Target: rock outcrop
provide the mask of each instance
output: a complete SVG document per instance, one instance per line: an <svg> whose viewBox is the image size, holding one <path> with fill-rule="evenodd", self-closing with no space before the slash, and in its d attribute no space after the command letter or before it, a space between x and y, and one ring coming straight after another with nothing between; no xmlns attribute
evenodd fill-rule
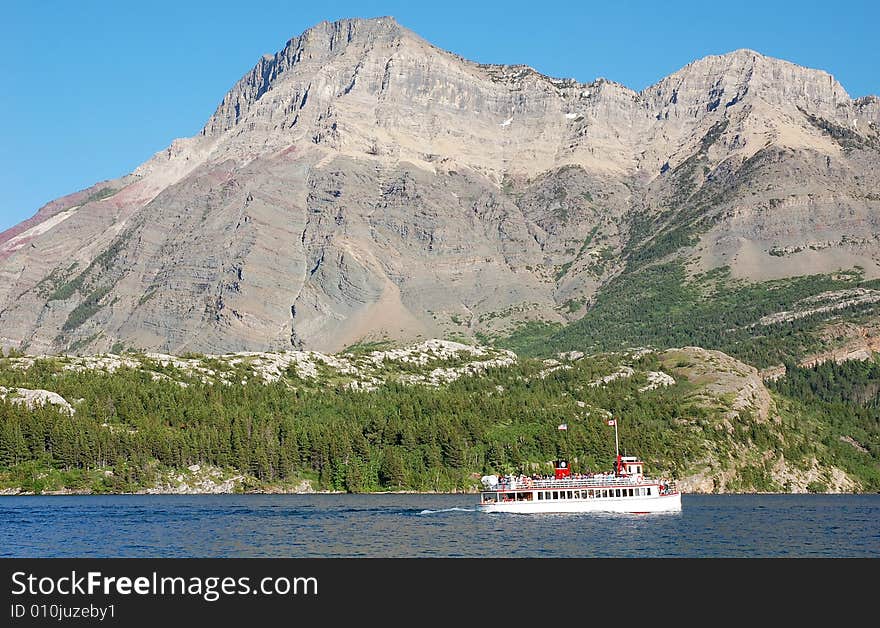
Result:
<svg viewBox="0 0 880 628"><path fill-rule="evenodd" d="M226 385L246 384L251 381L269 384L288 378L311 386L339 386L355 390L370 391L391 380L404 384L438 386L452 382L462 377L478 375L489 369L516 365L518 358L512 351L435 339L431 339L418 344L394 349L354 350L333 354L310 351L250 352L182 357L157 353L127 356L107 355L81 356L65 355L52 358L46 356L9 358L9 366L24 372L40 360L52 359L55 369L75 372L94 371L113 373L122 368L145 372L154 380L173 381L184 387L189 385L187 379L203 383ZM62 406L72 414L74 409L56 393L40 390L0 388L0 400L9 392L11 401L26 403L32 408L35 403L51 403Z"/></svg>
<svg viewBox="0 0 880 628"><path fill-rule="evenodd" d="M0 400L4 400L10 403L23 405L29 408L41 407L49 404L57 407L63 412L69 415L75 414L75 409L66 399L57 393L41 389L15 388L9 388L0 386Z"/></svg>
<svg viewBox="0 0 880 628"><path fill-rule="evenodd" d="M720 410L717 415L728 432L733 432L735 422L743 420L745 413L752 421L765 422L772 420L773 403L769 392L764 385L762 377L758 370L720 351L708 350L698 347L685 347L680 349L671 349L660 353L662 361L669 371L699 386L692 396L703 401Z"/></svg>

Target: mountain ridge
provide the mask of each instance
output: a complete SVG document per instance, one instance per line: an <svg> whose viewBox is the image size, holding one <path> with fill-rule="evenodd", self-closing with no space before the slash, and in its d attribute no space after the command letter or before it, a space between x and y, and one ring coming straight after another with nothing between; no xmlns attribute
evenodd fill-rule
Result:
<svg viewBox="0 0 880 628"><path fill-rule="evenodd" d="M394 16L387 15L370 18L348 18L334 21L325 20L307 29L300 36L289 39L278 53L264 53L255 66L237 81L236 85L255 71L261 61L269 61L277 57L304 35L318 28L350 23L371 23L377 21L392 21L400 31L405 32L437 50L471 64L482 67L509 68L524 68L535 74L552 81L571 82L584 86L590 86L599 83L609 83L637 95L641 95L702 62L714 59L723 59L743 55L752 55L778 63L825 75L834 83L839 84L831 74L820 68L810 68L785 59L768 56L749 48L738 48L725 53L704 56L695 60L669 75L661 78L640 90L636 90L624 84L604 76L599 76L591 81L583 82L571 77L555 77L541 72L528 64L497 64L472 61L458 54L440 49L399 24ZM67 199L116 179L107 179L96 183L88 188L62 196L43 205L29 218L0 232L0 243L11 232L30 222L44 212L48 212L63 199ZM868 94L851 100L861 106L875 108L880 119L880 95ZM222 101L210 116L197 135L205 135L207 127L222 106ZM155 157L167 154L174 144L188 138L176 138L168 148L159 151L147 159L144 163ZM844 87L840 86L846 97L850 98ZM226 96L235 88L233 84Z"/></svg>
<svg viewBox="0 0 880 628"><path fill-rule="evenodd" d="M542 78L557 82L572 83L586 88L606 83L641 97L649 92L660 90L662 84L703 63L745 56L753 56L775 63L796 68L828 77L830 83L836 85L846 98L864 108L876 109L876 117L880 121L880 96L868 94L852 100L846 91L830 73L818 68L809 68L784 59L767 56L753 49L741 48L724 53L706 56L695 60L669 75L658 80L639 91L602 75L590 82L582 82L570 77L555 77L543 73L531 66L524 64L489 64L472 61L462 56L436 47L401 25L390 14L373 18L349 18L335 21L325 20L307 29L300 36L289 39L280 52L263 54L255 66L233 85L197 135L205 136L212 121L222 109L223 104L235 87L257 71L262 61L273 61L285 52L296 42L317 29L347 25L391 22L395 30L413 37L436 50L478 67L503 69L508 68L515 69L522 68ZM34 220L44 214L50 218L53 214L53 210L65 200L70 199L116 180L108 179L76 192L60 197L41 206L34 215L0 233L0 243L20 233L22 227L32 225ZM135 169L135 173L152 159L173 153L175 145L189 138L176 138L169 147L156 153Z"/></svg>

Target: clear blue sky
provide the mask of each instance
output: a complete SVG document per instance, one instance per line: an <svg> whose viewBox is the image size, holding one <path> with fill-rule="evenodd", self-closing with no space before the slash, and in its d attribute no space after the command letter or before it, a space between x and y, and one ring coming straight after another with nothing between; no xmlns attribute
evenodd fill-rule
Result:
<svg viewBox="0 0 880 628"><path fill-rule="evenodd" d="M178 137L196 135L228 89L266 53L276 52L290 39L321 20L389 15L438 46L479 62L527 64L548 75L590 81L601 76L640 90L702 56L746 48L832 73L854 97L880 93L879 2L870 1L677 1L557 2L480 1L403 2L301 1L246 2L226 0L115 0L4 0L0 14L0 172L0 231L30 216L45 202L105 179L124 175Z"/></svg>

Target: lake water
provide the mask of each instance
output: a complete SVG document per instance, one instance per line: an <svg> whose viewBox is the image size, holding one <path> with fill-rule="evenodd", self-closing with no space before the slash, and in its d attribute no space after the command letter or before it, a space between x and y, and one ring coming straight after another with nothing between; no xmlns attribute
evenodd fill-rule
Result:
<svg viewBox="0 0 880 628"><path fill-rule="evenodd" d="M880 557L880 495L684 495L682 513L655 515L524 515L479 513L474 509L475 495L381 495L36 496L30 497L0 497L0 557L566 557Z"/></svg>

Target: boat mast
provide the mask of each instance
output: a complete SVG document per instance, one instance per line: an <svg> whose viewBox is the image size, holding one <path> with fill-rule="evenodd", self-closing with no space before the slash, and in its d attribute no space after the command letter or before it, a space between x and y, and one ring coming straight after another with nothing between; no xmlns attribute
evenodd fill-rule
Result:
<svg viewBox="0 0 880 628"><path fill-rule="evenodd" d="M619 447L618 430L617 421L615 418L614 421L615 435L616 457L618 465L618 470L620 467L620 460Z"/></svg>
<svg viewBox="0 0 880 628"><path fill-rule="evenodd" d="M615 429L615 439L616 461L616 465L614 470L616 475L620 475L622 470L621 457L619 451L619 442L617 420L614 418L612 418L607 421L608 425L613 425Z"/></svg>

